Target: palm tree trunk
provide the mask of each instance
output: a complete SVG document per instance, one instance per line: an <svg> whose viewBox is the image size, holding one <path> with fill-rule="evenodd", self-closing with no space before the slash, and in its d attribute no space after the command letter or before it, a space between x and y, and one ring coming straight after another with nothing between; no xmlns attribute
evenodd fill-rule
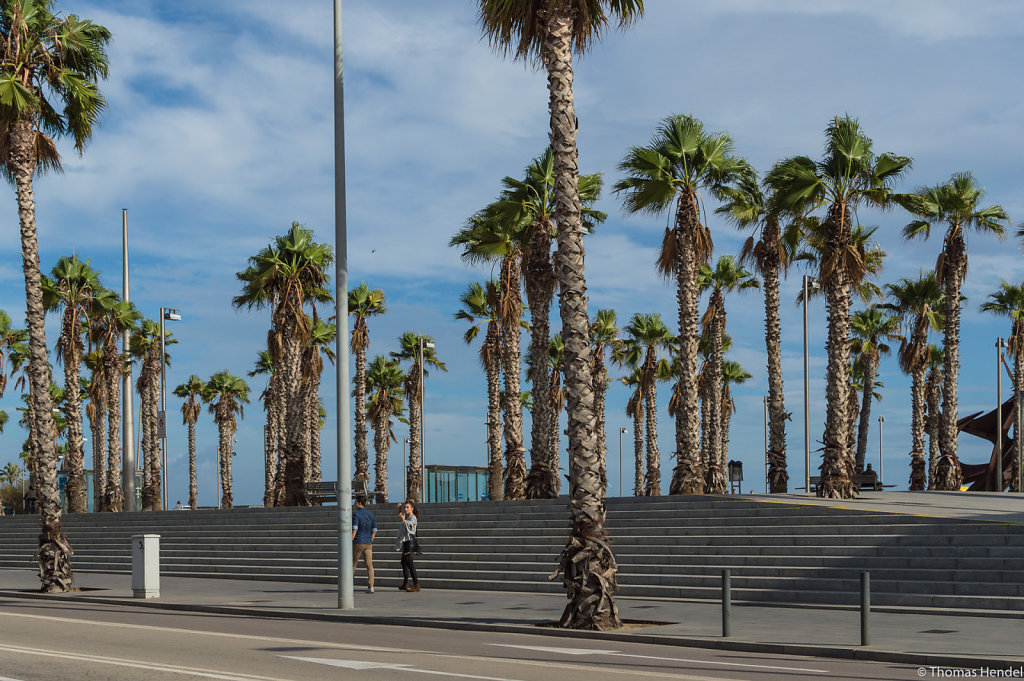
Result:
<svg viewBox="0 0 1024 681"><path fill-rule="evenodd" d="M859 473L864 470L870 423L870 415L873 396L873 388L879 360L877 355L865 357L864 376L864 385L862 399L862 405L860 410L856 452L855 472Z"/></svg>
<svg viewBox="0 0 1024 681"><path fill-rule="evenodd" d="M93 504L94 512L104 511L106 481L105 458L105 444L106 438L105 429L106 411L104 402L105 398L105 387L101 385L96 388L97 392L93 398L90 425L92 439L93 461L93 479L94 491ZM102 370L93 373L93 381L102 381Z"/></svg>
<svg viewBox="0 0 1024 681"><path fill-rule="evenodd" d="M721 407L722 456L722 466L728 473L729 447L729 437L731 422L731 418L733 414L733 405L732 400L727 391L723 389L723 399Z"/></svg>
<svg viewBox="0 0 1024 681"><path fill-rule="evenodd" d="M856 495L851 478L853 465L849 442L851 424L847 396L850 383L849 345L852 287L845 266L841 260L824 283L828 315L828 338L826 347L828 360L826 382L826 423L823 437L824 451L818 495L827 498L851 499ZM845 252L852 240L849 217L843 205L835 204L829 210L829 251L837 254Z"/></svg>
<svg viewBox="0 0 1024 681"><path fill-rule="evenodd" d="M318 390L319 386L319 379L310 395L312 415L310 438L310 467L309 480L316 482L322 481L321 432L320 405Z"/></svg>
<svg viewBox="0 0 1024 681"><path fill-rule="evenodd" d="M82 417L79 348L78 325L73 308L69 306L65 310L62 323L62 338L64 346L65 411L67 427L67 457L68 479L66 489L69 513L86 513L88 509L87 489L84 473L83 419Z"/></svg>
<svg viewBox="0 0 1024 681"><path fill-rule="evenodd" d="M140 408L142 412L142 448L144 456L143 485L142 499L144 511L157 511L162 509L159 451L157 432L157 418L159 395L159 345L155 344L144 360L140 372L139 386L140 398Z"/></svg>
<svg viewBox="0 0 1024 681"><path fill-rule="evenodd" d="M547 498L556 498L560 489L560 481L558 475L559 464L560 430L560 417L562 408L560 367L553 367L550 377L550 383L547 391L549 400L547 417L549 421L547 429L548 440L545 459L545 474L550 486Z"/></svg>
<svg viewBox="0 0 1024 681"><path fill-rule="evenodd" d="M121 356L118 351L116 338L111 338L104 346L104 378L107 395L107 471L108 477L106 486L105 511L120 512L123 508L124 497L121 482L121 450L120 427L121 423L120 402L120 386L122 377L121 366Z"/></svg>
<svg viewBox="0 0 1024 681"><path fill-rule="evenodd" d="M958 491L962 483L962 473L957 455L958 385L958 376L960 368L959 352L960 304L960 291L965 264L964 259L966 248L962 233L958 230L946 238L943 279L945 306L943 391L943 403L940 427L940 457L936 467L935 489L946 491Z"/></svg>
<svg viewBox="0 0 1024 681"><path fill-rule="evenodd" d="M925 490L927 485L927 474L925 468L924 440L925 436L925 388L927 365L921 360L912 370L912 432L911 473L909 483L909 490L914 491Z"/></svg>
<svg viewBox="0 0 1024 681"><path fill-rule="evenodd" d="M608 485L607 474L606 412L607 370L603 360L603 350L599 356L595 347L595 361L593 375L595 401L594 405L597 418L598 449L602 465L601 470L602 491L601 496L606 498Z"/></svg>
<svg viewBox="0 0 1024 681"><path fill-rule="evenodd" d="M637 394L634 398L635 402L633 413L634 447L634 462L635 466L634 481L634 496L640 497L645 495L644 441L644 405L642 395Z"/></svg>
<svg viewBox="0 0 1024 681"><path fill-rule="evenodd" d="M363 343L353 343L355 346L355 374L353 399L355 403L354 423L355 441L355 462L354 481L369 481L369 468L367 438L366 392L366 349ZM358 316L352 333L354 341L358 334L362 335L366 333L366 326L365 317ZM319 420L319 402L317 402L317 423ZM319 473L319 464L315 468ZM319 480L319 474L316 479Z"/></svg>
<svg viewBox="0 0 1024 681"><path fill-rule="evenodd" d="M374 489L382 492L375 497L375 503L388 503L387 495L384 491L388 489L388 457L390 445L390 413L381 408L379 415L373 423L374 433L375 461L374 474L375 484Z"/></svg>
<svg viewBox="0 0 1024 681"><path fill-rule="evenodd" d="M549 448L553 430L557 438L557 414L551 414L549 357L547 352L550 333L549 312L554 290L554 275L550 258L551 241L549 224L535 224L525 264L525 288L531 316L531 348L533 363L529 371L533 401L531 432L531 468L525 480L525 498L554 498L557 494L557 465L552 467Z"/></svg>
<svg viewBox="0 0 1024 681"><path fill-rule="evenodd" d="M189 456L189 507L194 510L197 506L197 482L196 459L195 420L189 417L187 425Z"/></svg>
<svg viewBox="0 0 1024 681"><path fill-rule="evenodd" d="M488 417L487 430L489 459L488 460L488 499L493 500L503 500L503 471L501 443L502 439L500 367L500 342L498 324L492 320L487 326L487 333L485 341L488 347L486 368L488 391Z"/></svg>
<svg viewBox="0 0 1024 681"><path fill-rule="evenodd" d="M578 629L613 630L621 626L615 601L617 565L605 531L605 508L600 475L601 463L596 440L590 348L580 201L578 188L577 125L573 100L572 39L572 18L568 13L568 3L553 3L546 7L541 52L548 74L550 126L550 140L555 160L555 221L558 226L556 272L560 287L559 302L565 351L565 371L568 424L571 528L569 540L562 553L560 567L569 602L560 619L561 626Z"/></svg>
<svg viewBox="0 0 1024 681"><path fill-rule="evenodd" d="M409 458L406 470L406 500L418 502L422 499L423 485L421 466L421 455L420 448L422 425L420 418L421 408L421 395L418 389L414 391L407 391L410 410L409 419ZM413 382L418 384L418 368L418 363L414 363L410 372L410 376L414 376Z"/></svg>
<svg viewBox="0 0 1024 681"><path fill-rule="evenodd" d="M725 494L728 488L723 465L723 443L721 430L723 337L725 326L725 314L723 292L719 289L714 289L709 305L713 315L711 331L711 350L705 375L707 390L704 409L707 414L708 433L707 438L706 482L705 492L709 494Z"/></svg>
<svg viewBox="0 0 1024 681"><path fill-rule="evenodd" d="M703 383L699 388L700 427L699 450L699 460L703 470L708 470L712 464L708 446L709 416L707 405L709 398L707 394L707 386Z"/></svg>
<svg viewBox="0 0 1024 681"><path fill-rule="evenodd" d="M51 380L44 323L45 309L43 304L32 176L35 170L34 141L35 132L30 120L18 120L13 124L10 134L7 168L13 177L16 189L26 294L26 316L29 333L30 360L28 370L31 387L30 394L35 414L30 426L36 433L38 452L36 463L38 494L42 516L42 526L37 551L43 592L63 592L71 589L72 577L70 560L71 548L63 534L61 526L61 509L57 484L55 431L49 387Z"/></svg>
<svg viewBox="0 0 1024 681"><path fill-rule="evenodd" d="M1020 334L1020 329L1014 333L1013 345L1014 351L1014 383L1015 395L1014 404L1014 435L1015 439L1014 456L1011 468L1011 475L1010 490L1018 493L1022 491L1020 475L1022 462L1022 439L1021 434L1024 427L1024 416L1017 401L1024 392L1024 339Z"/></svg>
<svg viewBox="0 0 1024 681"><path fill-rule="evenodd" d="M233 446L232 442L234 431L231 421L232 417L226 399L222 397L217 404L215 413L219 434L219 462L221 478L221 508L229 509L233 507L231 467L231 461L233 454Z"/></svg>
<svg viewBox="0 0 1024 681"><path fill-rule="evenodd" d="M312 456L311 449L312 445L313 417L310 399L313 389L310 377L304 377L302 384L301 394L302 406L302 447L304 480L304 484L312 480Z"/></svg>
<svg viewBox="0 0 1024 681"><path fill-rule="evenodd" d="M780 267L778 254L779 226L777 221L769 220L764 227L762 239L766 253L763 270L765 313L765 334L767 358L769 427L768 477L770 494L788 493L788 475L786 455L786 436L785 427L787 416L785 408L781 354L779 283Z"/></svg>
<svg viewBox="0 0 1024 681"><path fill-rule="evenodd" d="M303 347L297 336L298 332L293 321L285 321L278 326L282 335L281 365L279 370L281 374L283 394L281 403L284 411L284 438L283 447L278 454L283 459L284 471L284 506L308 506L309 502L305 492L306 470L306 424L307 406L304 397L301 365L303 353Z"/></svg>
<svg viewBox="0 0 1024 681"><path fill-rule="evenodd" d="M645 496L660 496L660 453L658 445L657 422L657 397L655 369L656 359L652 348L648 352L645 369L646 376L643 389L646 414L646 475Z"/></svg>
<svg viewBox="0 0 1024 681"><path fill-rule="evenodd" d="M504 495L506 499L513 500L524 499L526 494L526 473L523 442L523 422L520 379L520 366L521 309L519 303L520 280L518 263L513 256L503 258L500 286L503 298L508 296L514 301L509 305L513 310L500 313L502 348L501 362L504 376L505 396L505 414L504 425L506 473ZM546 352L547 345L546 340L544 346L536 352Z"/></svg>
<svg viewBox="0 0 1024 681"><path fill-rule="evenodd" d="M679 329L680 374L679 379L679 405L676 414L680 424L677 428L676 455L677 459L669 494L701 494L704 489L704 473L700 459L700 420L698 402L698 354L699 332L698 301L699 289L697 279L699 263L695 253L694 235L701 228L697 198L690 193L679 197L675 226L677 294Z"/></svg>
<svg viewBox="0 0 1024 681"><path fill-rule="evenodd" d="M929 441L928 490L935 490L936 476L940 456L939 437L939 432L941 425L941 377L940 372L935 369L931 369L926 380L926 390L927 408L926 425Z"/></svg>

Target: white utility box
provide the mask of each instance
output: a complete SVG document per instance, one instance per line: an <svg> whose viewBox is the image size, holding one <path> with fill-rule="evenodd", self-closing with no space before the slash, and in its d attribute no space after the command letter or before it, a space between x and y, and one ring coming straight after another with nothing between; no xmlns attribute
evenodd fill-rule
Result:
<svg viewBox="0 0 1024 681"><path fill-rule="evenodd" d="M159 546L160 536L155 534L145 534L131 536L132 550L132 581L133 597L138 598L158 598L160 594Z"/></svg>

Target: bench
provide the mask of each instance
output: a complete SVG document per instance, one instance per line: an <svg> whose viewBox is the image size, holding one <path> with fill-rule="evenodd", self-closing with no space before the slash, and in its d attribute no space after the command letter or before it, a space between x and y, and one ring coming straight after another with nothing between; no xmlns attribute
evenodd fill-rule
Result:
<svg viewBox="0 0 1024 681"><path fill-rule="evenodd" d="M855 474L852 479L853 483L859 491L883 491L887 487L896 487L896 485L883 485L876 475L872 473L863 473L859 474ZM820 490L821 482L821 476L812 476L810 479L810 484L813 492L817 494Z"/></svg>
<svg viewBox="0 0 1024 681"><path fill-rule="evenodd" d="M326 482L306 482L306 496L311 502L328 503L336 503L338 499L337 482L333 481ZM377 499L379 494L385 498L389 492L388 490L369 490L368 481L353 480L352 491L353 497L359 494L363 495L370 501Z"/></svg>

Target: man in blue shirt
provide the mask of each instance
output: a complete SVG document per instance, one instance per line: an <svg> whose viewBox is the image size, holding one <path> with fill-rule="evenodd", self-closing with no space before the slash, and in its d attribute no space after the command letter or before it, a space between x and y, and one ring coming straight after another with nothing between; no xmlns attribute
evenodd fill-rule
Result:
<svg viewBox="0 0 1024 681"><path fill-rule="evenodd" d="M354 575L360 556L363 556L368 574L368 584L367 593L374 593L374 572L372 562L372 543L375 537L377 528L374 514L365 508L366 498L362 495L356 495L354 502L354 510L352 515L353 529L353 573Z"/></svg>

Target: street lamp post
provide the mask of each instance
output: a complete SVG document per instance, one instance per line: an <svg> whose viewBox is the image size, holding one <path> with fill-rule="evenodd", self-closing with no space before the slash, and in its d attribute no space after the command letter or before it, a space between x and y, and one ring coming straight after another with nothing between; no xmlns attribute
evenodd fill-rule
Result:
<svg viewBox="0 0 1024 681"><path fill-rule="evenodd" d="M421 478L420 483L420 501L425 501L426 486L425 473L425 409L424 356L424 348L433 349L436 345L432 342L425 342L422 333L419 336L419 367L420 407L419 411L420 429L420 474Z"/></svg>
<svg viewBox="0 0 1024 681"><path fill-rule="evenodd" d="M622 441L623 435L626 431L626 428L620 426L619 431L619 477L620 497L624 497L623 489L622 448Z"/></svg>
<svg viewBox="0 0 1024 681"><path fill-rule="evenodd" d="M410 438L403 438L403 468L404 472L403 481L403 495L402 500L405 501L408 497L408 479L409 469L407 451L407 447L410 442Z"/></svg>
<svg viewBox="0 0 1024 681"><path fill-rule="evenodd" d="M1003 418L1002 409L1001 386L1002 367L1001 364L1001 351L1008 346L1003 337L998 337L996 344L997 399L997 443L996 492L1004 492L1003 464Z"/></svg>
<svg viewBox="0 0 1024 681"><path fill-rule="evenodd" d="M134 426L132 383L132 364L128 362L122 378L122 412L123 416L122 441L123 456L122 465L123 510L127 512L137 511L136 492ZM125 302L130 302L129 285L127 210L122 209L122 282L123 286L122 297ZM122 336L123 352L128 353L130 341L130 332L126 329Z"/></svg>
<svg viewBox="0 0 1024 681"><path fill-rule="evenodd" d="M769 425L768 416L768 404L769 396L763 396L764 426L764 444L765 460L766 482L766 494L770 493L769 468L770 470L769 451L768 429Z"/></svg>
<svg viewBox="0 0 1024 681"><path fill-rule="evenodd" d="M808 275L804 275L802 280L803 290L803 347L804 413L804 442L805 476L805 492L811 494L810 478L809 409L809 364L808 341L808 302L810 290L817 287L816 280Z"/></svg>
<svg viewBox="0 0 1024 681"><path fill-rule="evenodd" d="M167 510L167 462L166 439L166 370L165 339L165 321L180 321L182 318L178 309L161 307L160 312L161 386L160 409L158 416L158 432L161 443L161 459L162 475L163 509Z"/></svg>
<svg viewBox="0 0 1024 681"><path fill-rule="evenodd" d="M885 421L885 416L880 414L878 417L879 425L879 463L878 480L880 485L883 484L884 479L883 470L883 424Z"/></svg>

